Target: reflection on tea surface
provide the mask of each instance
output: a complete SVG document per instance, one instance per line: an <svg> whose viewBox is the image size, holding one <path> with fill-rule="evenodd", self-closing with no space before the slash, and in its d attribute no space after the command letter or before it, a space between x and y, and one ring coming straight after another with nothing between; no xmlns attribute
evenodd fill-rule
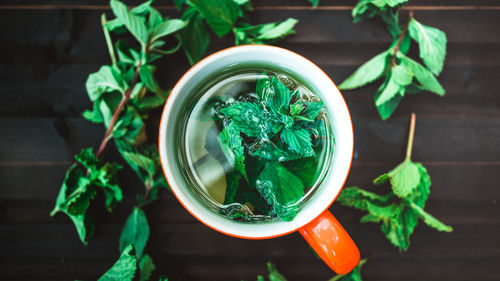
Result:
<svg viewBox="0 0 500 281"><path fill-rule="evenodd" d="M200 200L219 213L233 219L244 221L280 220L291 221L300 210L301 205L310 198L326 173L331 156L332 139L326 112L320 99L304 85L286 75L260 70L234 73L224 76L202 88L188 117L184 137L185 168L192 182L193 190Z"/></svg>

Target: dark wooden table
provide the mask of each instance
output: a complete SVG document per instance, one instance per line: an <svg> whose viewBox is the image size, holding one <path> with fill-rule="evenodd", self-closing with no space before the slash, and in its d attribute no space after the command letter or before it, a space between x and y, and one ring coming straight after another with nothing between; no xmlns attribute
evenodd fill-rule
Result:
<svg viewBox="0 0 500 281"><path fill-rule="evenodd" d="M417 112L417 124L413 158L427 166L433 182L427 210L456 229L452 234L440 233L421 224L416 228L408 252L400 253L386 241L376 224L359 224L360 212L335 205L331 208L350 233L368 262L363 270L364 280L500 280L500 30L500 1L416 0L404 11L414 10L416 19L441 29L448 35L448 53L444 70L440 78L447 92L444 98L428 93L407 97L390 120L381 122L373 105L374 86L345 94L353 119L355 131L355 159L347 184L372 189L371 179L399 163L404 157L410 112ZM102 127L90 124L79 116L82 111L90 107L84 85L87 75L109 61L99 19L101 12L108 11L107 2L100 0L87 1L79 0L21 1L10 0L0 3L0 230L0 280L94 280L110 267L119 254L117 249L119 233L138 192L143 188L130 169L121 174L126 197L113 214L104 213L102 198L90 212L96 219L97 229L88 246L81 245L71 221L65 216L48 217L66 170L79 148L97 146L104 132ZM157 265L157 272L176 280L255 280L257 274L265 274L265 261L274 261L289 280L325 280L334 275L313 253L297 233L266 241L249 241L227 237L206 227L190 216L168 192L163 191L158 202L146 208L152 231L147 249ZM374 20L353 25L350 13L354 0L322 0L319 10L311 10L306 0L256 0L251 19L255 24L293 17L298 19L297 34L279 44L313 60L337 82L341 81L359 65L388 46L391 40L380 22ZM180 52L161 60L159 76L164 87L169 88L189 67L184 55ZM232 45L232 38L214 40L209 53ZM162 13L177 16L170 2L158 0ZM152 115L151 134L153 139L160 113ZM112 147L105 154L106 159L120 159Z"/></svg>

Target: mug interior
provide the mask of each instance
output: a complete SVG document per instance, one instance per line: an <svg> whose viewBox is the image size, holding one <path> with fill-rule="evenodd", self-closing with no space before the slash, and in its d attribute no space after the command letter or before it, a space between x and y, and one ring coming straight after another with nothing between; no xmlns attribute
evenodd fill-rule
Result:
<svg viewBox="0 0 500 281"><path fill-rule="evenodd" d="M339 90L328 76L312 62L297 54L282 48L262 45L246 45L226 49L209 56L188 70L173 88L165 105L161 120L159 136L159 149L162 166L167 180L172 190L182 205L195 217L203 223L220 232L236 237L252 239L262 239L280 236L294 231L303 226L318 216L331 205L340 191L347 177L352 159L353 147L353 137L352 124L347 106ZM303 204L302 208L292 222L273 221L254 223L246 223L233 220L216 213L209 209L191 192L179 161L179 147L175 145L178 134L178 126L187 112L183 111L183 105L195 91L216 73L220 73L241 65L250 64L271 65L301 79L324 102L332 133L335 138L333 150L335 154L331 160L329 170L322 182L317 188L313 196Z"/></svg>

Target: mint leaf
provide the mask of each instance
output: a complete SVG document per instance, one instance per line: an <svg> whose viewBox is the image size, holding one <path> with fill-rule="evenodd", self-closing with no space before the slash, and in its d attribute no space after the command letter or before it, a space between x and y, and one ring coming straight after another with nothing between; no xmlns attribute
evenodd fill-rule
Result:
<svg viewBox="0 0 500 281"><path fill-rule="evenodd" d="M228 160L234 168L237 171L248 181L247 173L246 173L244 160L245 160L244 148L242 144L242 139L240 135L240 132L234 124L230 124L221 131L219 135L218 140L222 149Z"/></svg>
<svg viewBox="0 0 500 281"><path fill-rule="evenodd" d="M402 54L398 54L401 60L401 65L412 71L416 79L420 84L421 89L430 91L442 96L445 94L445 91L432 72L417 62L410 58Z"/></svg>
<svg viewBox="0 0 500 281"><path fill-rule="evenodd" d="M149 237L149 226L145 214L141 209L135 207L125 223L121 233L119 247L120 251L126 250L128 245L133 244L136 250L137 256L141 257L146 244Z"/></svg>
<svg viewBox="0 0 500 281"><path fill-rule="evenodd" d="M446 34L439 29L421 24L413 18L410 19L408 29L410 37L419 44L420 57L428 68L437 76L442 70L446 53L446 45L447 41Z"/></svg>
<svg viewBox="0 0 500 281"><path fill-rule="evenodd" d="M389 100L379 105L376 105L377 110L382 120L387 120L392 114L395 110L399 104L403 97L402 95L398 94L396 94ZM378 100L379 97L385 89L391 77L387 77L385 82L380 86L375 95L375 100ZM395 89L391 89L391 91L393 90Z"/></svg>
<svg viewBox="0 0 500 281"><path fill-rule="evenodd" d="M131 281L134 277L135 272L137 268L137 260L133 252L134 249L132 245L128 245L128 246L124 248L120 257L116 262L103 276L98 279L98 281Z"/></svg>
<svg viewBox="0 0 500 281"><path fill-rule="evenodd" d="M252 44L270 44L282 39L287 36L295 33L294 27L298 21L294 18L290 18L282 22L275 22L264 24L257 25L253 26L247 23L239 24L239 26L234 28L233 31L235 35L235 45Z"/></svg>
<svg viewBox="0 0 500 281"><path fill-rule="evenodd" d="M274 94L271 99L270 108L277 114L287 114L289 111L290 102L292 98L292 94L291 90L280 81L274 76L271 79L271 84L274 89Z"/></svg>
<svg viewBox="0 0 500 281"><path fill-rule="evenodd" d="M302 181L305 188L313 187L316 181L318 172L317 170L318 161L315 156L295 160L287 162L287 168Z"/></svg>
<svg viewBox="0 0 500 281"><path fill-rule="evenodd" d="M151 257L146 254L140 259L139 264L139 268L140 272L139 277L139 281L148 281L152 273L156 268Z"/></svg>
<svg viewBox="0 0 500 281"><path fill-rule="evenodd" d="M319 4L319 0L308 0L311 4L313 8L316 8Z"/></svg>
<svg viewBox="0 0 500 281"><path fill-rule="evenodd" d="M233 27L240 12L240 9L238 4L232 0L189 0L188 2L198 9L208 24L212 29L217 36L221 37L225 35L232 30Z"/></svg>
<svg viewBox="0 0 500 281"><path fill-rule="evenodd" d="M366 259L362 259L358 264L351 272L344 275L337 275L334 277L328 280L329 281L362 281L361 273L361 269L364 264L365 264L367 260Z"/></svg>
<svg viewBox="0 0 500 281"><path fill-rule="evenodd" d="M308 157L312 156L314 152L312 148L312 145L310 133L306 129L302 128L295 129L291 128L285 128L281 133L281 138L284 143L288 145L288 149L299 154L303 155L304 157Z"/></svg>
<svg viewBox="0 0 500 281"><path fill-rule="evenodd" d="M418 213L418 214L423 220L426 224L440 231L451 232L453 231L453 228L441 222L431 215L425 211L419 206L415 203L411 201L407 201L412 209Z"/></svg>
<svg viewBox="0 0 500 281"><path fill-rule="evenodd" d="M305 102L303 103L304 107L303 111L301 111L299 116L294 116L294 118L297 118L302 120L311 122L315 119L317 118L323 107L323 103L321 102Z"/></svg>
<svg viewBox="0 0 500 281"><path fill-rule="evenodd" d="M148 36L149 36L146 24L144 18L137 15L130 11L129 10L126 5L122 3L117 0L110 0L110 5L113 12L117 18L119 20L144 48L148 42Z"/></svg>
<svg viewBox="0 0 500 281"><path fill-rule="evenodd" d="M391 9L408 2L408 0L360 0L357 4L352 11L352 15L354 20L354 22L358 22L366 18L370 18L378 14L389 12Z"/></svg>
<svg viewBox="0 0 500 281"><path fill-rule="evenodd" d="M253 103L246 103L242 102L240 103L236 103L227 107L221 109L221 113L228 117L234 124L235 128L239 129L241 132L250 137L259 138L263 134L267 132L262 129L264 128L268 128L269 124L268 125L269 118L264 114L262 105Z"/></svg>
<svg viewBox="0 0 500 281"><path fill-rule="evenodd" d="M388 64L389 51L384 51L371 59L362 65L352 74L339 85L339 90L349 90L361 87L374 81L378 79L383 75Z"/></svg>
<svg viewBox="0 0 500 281"><path fill-rule="evenodd" d="M154 78L153 74L155 70L155 67L150 65L141 65L139 72L139 73L141 80L148 89L154 93L162 97L165 97L166 95L165 91L162 90L158 83Z"/></svg>
<svg viewBox="0 0 500 281"><path fill-rule="evenodd" d="M278 162L267 162L263 170L259 175L256 182L256 189L273 209L277 216L284 221L291 221L296 215L298 211L298 206L297 202L301 199L304 194L304 187L300 179L294 175Z"/></svg>
<svg viewBox="0 0 500 281"><path fill-rule="evenodd" d="M405 87L410 84L413 78L413 73L409 69L402 65L398 65L392 68L389 80L384 88L376 98L375 101L375 105L378 106L388 102L397 95L404 96L405 91Z"/></svg>
<svg viewBox="0 0 500 281"><path fill-rule="evenodd" d="M154 42L160 38L174 33L177 32L182 29L188 24L184 21L179 19L166 19L160 24L151 32L151 37L149 41Z"/></svg>
<svg viewBox="0 0 500 281"><path fill-rule="evenodd" d="M93 234L95 230L95 226L93 221L92 218L84 214L74 215L65 212L70 218L75 226L78 235L80 239L84 245L87 245L88 241L88 240Z"/></svg>
<svg viewBox="0 0 500 281"><path fill-rule="evenodd" d="M181 19L188 22L187 26L178 32L178 37L189 63L192 65L202 59L210 43L210 31L208 26L203 19L202 15L196 8L190 7L184 12Z"/></svg>
<svg viewBox="0 0 500 281"><path fill-rule="evenodd" d="M385 184L388 180L390 183L393 191L398 197L403 198L407 197L409 195L417 188L420 183L420 173L418 168L416 164L411 161L412 160L407 159L395 168L389 172L378 177L373 181L374 184L379 185Z"/></svg>
<svg viewBox="0 0 500 281"><path fill-rule="evenodd" d="M270 281L287 281L287 279L281 274L273 263L269 262L267 262L266 265L269 272L269 273L268 277Z"/></svg>
<svg viewBox="0 0 500 281"><path fill-rule="evenodd" d="M164 22L164 20L162 16L159 12L159 11L151 7L147 10L149 10L149 16L147 24L149 29L155 29ZM152 42L156 41L156 39L150 39L151 43Z"/></svg>
<svg viewBox="0 0 500 281"><path fill-rule="evenodd" d="M86 87L88 95L91 101L95 102L104 93L115 91L119 91L120 93L124 94L128 86L125 80L120 73L110 66L102 66L98 72L90 74L86 82Z"/></svg>
<svg viewBox="0 0 500 281"><path fill-rule="evenodd" d="M86 110L82 113L82 117L91 122L99 124L99 123L103 123L104 121L103 117L98 107L96 106L97 104L95 103L92 111L88 110Z"/></svg>
<svg viewBox="0 0 500 281"><path fill-rule="evenodd" d="M226 190L224 200L224 205L235 203L235 197L237 193L240 183L240 181L242 177L241 173L237 172L231 172L226 174Z"/></svg>

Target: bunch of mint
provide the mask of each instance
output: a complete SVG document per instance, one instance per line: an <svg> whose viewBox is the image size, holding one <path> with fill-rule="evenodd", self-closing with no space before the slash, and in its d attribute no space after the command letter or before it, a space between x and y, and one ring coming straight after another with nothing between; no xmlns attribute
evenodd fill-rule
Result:
<svg viewBox="0 0 500 281"><path fill-rule="evenodd" d="M249 0L173 0L178 11L183 11L182 19L188 22L187 27L177 34L188 60L192 65L202 59L210 44L211 39L210 32L210 28L218 37L222 37L232 32L235 38L235 45L250 44L271 44L295 32L294 27L298 20L290 18L280 23L276 22L251 26L245 13L253 9Z"/></svg>
<svg viewBox="0 0 500 281"><path fill-rule="evenodd" d="M445 91L436 78L442 71L446 52L446 45L447 41L445 33L438 29L421 24L413 16L413 12L410 12L408 22L403 26L399 24L399 7L409 0L360 0L352 12L353 17L355 22L376 16L380 16L386 24L393 41L389 49L377 55L361 66L338 86L340 90L350 90L364 86L383 77L383 82L376 92L375 97L375 104L381 119L386 120L391 116L405 95L426 91L432 92L440 96L444 95ZM413 39L418 44L420 57L424 65L409 57L408 53Z"/></svg>
<svg viewBox="0 0 500 281"><path fill-rule="evenodd" d="M425 211L424 208L430 192L431 181L426 169L421 163L416 163L411 161L411 154L413 142L415 123L415 116L413 113L411 125L406 158L403 162L387 173L383 174L375 179L373 183L378 186L390 185L391 191L385 195L381 195L354 187L344 188L337 199L340 204L369 212L360 219L362 223L368 222L381 223L381 230L390 242L401 250L407 250L410 243L410 237L418 223L418 219L422 219L426 224L440 231L451 232L453 228L444 224Z"/></svg>
<svg viewBox="0 0 500 281"><path fill-rule="evenodd" d="M83 149L75 158L76 162L69 167L58 195L52 216L60 212L66 214L74 224L81 242L86 245L95 228L93 220L87 213L92 201L100 191L104 196L106 210L111 212L116 204L122 201L124 196L116 172L123 168L120 164L106 162L101 158L105 149L112 139L123 159L144 184L144 193L137 196L137 202L125 224L120 237L119 249L122 254L116 264L99 280L132 280L136 274L140 280L148 280L155 267L152 258L144 252L149 236L149 226L143 207L157 199L159 190L168 187L161 169L157 144L148 141L146 125L151 112L163 105L169 92L161 87L155 77L156 68L154 64L166 55L174 53L182 47L191 64L202 58L208 46L211 34L208 26L220 37L233 30L236 36L237 28L249 26L248 22L235 19L246 19L246 12L252 10L249 0L187 1L175 1L180 10L184 4L187 8L180 19L163 17L152 5L153 1L147 1L131 9L117 0L110 0L110 6L115 17L108 21L103 13L101 18L102 26L111 61L111 65L104 65L96 72L89 75L86 83L86 87L89 98L93 103L93 108L84 112L82 117L94 123L103 124L107 129L96 153L90 148ZM238 31L235 42L269 43L276 41L294 32L293 28L297 20L289 19L281 23L258 25L258 29ZM170 47L169 43L177 39L177 43ZM132 37L133 41L121 40ZM112 41L112 35L119 39Z"/></svg>
<svg viewBox="0 0 500 281"><path fill-rule="evenodd" d="M262 206L262 204L254 201L251 196L237 195L245 191L244 185L248 185L262 197L272 209L272 214L284 221L292 221L298 211L298 201L303 197L305 188L311 187L311 181L307 178L301 178L301 173L297 175L293 172L304 167L315 168L309 161L314 161L315 153L313 148L317 146L313 139L319 142L316 137L323 128L324 122L321 118L322 102L313 98L307 99L299 93L298 88L293 91L275 76L264 73L257 81L255 96L252 101L236 101L228 102L218 110L217 114L221 129L218 139L222 150L234 169L226 178L227 186L224 204L231 204L241 198L239 203L249 202L253 205Z"/></svg>

